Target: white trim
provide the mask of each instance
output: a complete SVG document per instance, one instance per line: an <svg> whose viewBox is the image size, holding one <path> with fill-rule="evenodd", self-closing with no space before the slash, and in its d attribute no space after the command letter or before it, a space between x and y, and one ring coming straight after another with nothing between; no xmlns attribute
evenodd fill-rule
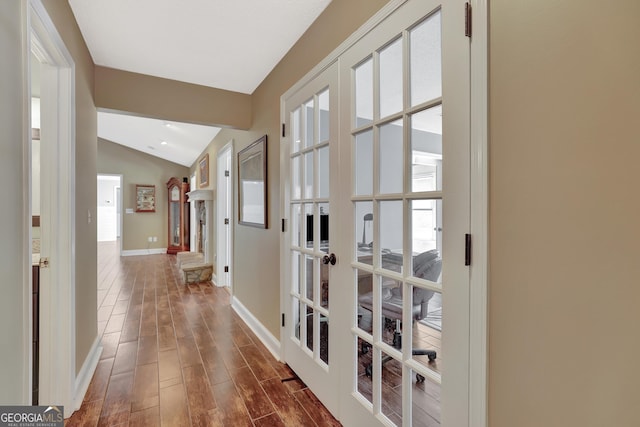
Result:
<svg viewBox="0 0 640 427"><path fill-rule="evenodd" d="M54 153L43 166L52 168L51 179L48 236L43 236L42 242L45 250L49 250L52 262L49 268L50 284L41 288L40 383L39 404L58 404L69 408L73 407L73 395L76 372L75 347L75 225L76 221L75 212L75 65L72 57L40 0L29 0L28 14L29 19L27 54L32 50L43 64L41 77L43 95L41 104L42 108L43 134L47 133ZM30 317L27 321L30 326L32 322Z"/></svg>
<svg viewBox="0 0 640 427"><path fill-rule="evenodd" d="M277 360L281 360L280 355L280 343L271 332L269 332L259 320L234 296L231 297L231 305L234 310L249 327Z"/></svg>
<svg viewBox="0 0 640 427"><path fill-rule="evenodd" d="M471 41L471 168L470 172L471 182L471 233L473 237L472 252L472 265L470 271L470 328L469 427L484 427L488 425L488 385L487 381L488 361L487 326L488 318L488 155L488 0L471 0L473 12L473 33Z"/></svg>
<svg viewBox="0 0 640 427"><path fill-rule="evenodd" d="M228 279L228 286L233 296L234 258L234 240L235 208L234 181L236 173L234 158L234 140L230 139L224 146L220 148L216 156L217 189L216 193L218 197L216 201L215 216L216 220L215 259L214 258L216 272L223 267L219 261L219 253L228 249L223 246L223 242L220 238L220 232L225 225L222 218L223 218L225 207L221 201L219 196L221 192L219 187L225 180L224 172L220 168L221 157L228 152L230 163L230 173L228 186L225 190L226 196L229 201L229 223L228 250L226 264L229 268L226 278ZM216 281L214 283L219 286Z"/></svg>
<svg viewBox="0 0 640 427"><path fill-rule="evenodd" d="M80 409L85 395L90 383L100 358L103 349L100 338L96 337L92 346L75 381L74 396L74 404L73 409L74 411Z"/></svg>
<svg viewBox="0 0 640 427"><path fill-rule="evenodd" d="M147 249L127 250L123 250L121 254L121 256L125 257L132 256L148 255L161 254L166 254L167 249L165 248L154 248L152 249Z"/></svg>
<svg viewBox="0 0 640 427"><path fill-rule="evenodd" d="M23 235L27 236L26 246L23 242L22 250L23 270L23 299L22 303L24 316L22 323L22 334L23 339L21 347L23 364L22 369L23 380L20 395L21 402L25 405L30 405L32 400L32 325L33 314L32 299L32 264L31 260L32 248L32 223L30 218L32 210L32 200L31 183L32 179L31 148L31 101L31 88L30 79L26 78L23 81L23 152L22 182L23 190L22 210L23 214ZM24 75L31 77L30 60L31 39L30 34L31 28L30 9L27 2L23 0L21 10L23 23L22 34L22 47L23 51L22 64Z"/></svg>

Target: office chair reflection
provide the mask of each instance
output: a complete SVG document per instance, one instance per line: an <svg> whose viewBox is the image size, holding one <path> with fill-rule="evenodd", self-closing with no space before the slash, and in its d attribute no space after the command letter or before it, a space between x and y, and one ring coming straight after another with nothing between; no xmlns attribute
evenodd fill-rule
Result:
<svg viewBox="0 0 640 427"><path fill-rule="evenodd" d="M390 288L383 287L381 306L381 317L396 321L396 327L393 338L393 348L401 349L402 332L401 327L403 299L401 286ZM442 261L437 250L430 250L413 257L413 272L415 277L422 278L434 282L438 280L442 267ZM412 301L412 319L414 323L427 317L429 300L433 297L435 291L413 286ZM369 292L358 297L359 305L373 314L373 293ZM435 350L413 348L412 355L420 355L427 356L430 362L436 360L437 354ZM372 366L370 362L365 369L366 376L372 377ZM363 354L369 351L370 344L363 345L361 350ZM418 373L416 377L418 382L424 381L424 377ZM382 364L390 360L391 356L384 356Z"/></svg>

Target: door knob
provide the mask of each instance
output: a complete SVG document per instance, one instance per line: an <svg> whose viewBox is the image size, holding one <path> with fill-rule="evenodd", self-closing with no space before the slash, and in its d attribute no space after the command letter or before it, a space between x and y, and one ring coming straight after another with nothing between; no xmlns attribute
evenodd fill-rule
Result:
<svg viewBox="0 0 640 427"><path fill-rule="evenodd" d="M324 255L324 256L322 259L323 264L328 264L335 265L337 260L337 259L334 253L332 253L328 255Z"/></svg>

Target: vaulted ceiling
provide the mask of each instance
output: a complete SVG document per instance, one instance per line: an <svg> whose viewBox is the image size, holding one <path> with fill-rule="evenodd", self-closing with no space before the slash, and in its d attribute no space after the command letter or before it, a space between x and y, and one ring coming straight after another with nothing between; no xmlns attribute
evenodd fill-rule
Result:
<svg viewBox="0 0 640 427"><path fill-rule="evenodd" d="M101 66L248 94L251 94L332 0L68 0L95 64ZM103 112L98 112L98 136L190 167L220 129L173 123L173 129L163 121ZM184 158L178 159L171 148L184 152Z"/></svg>

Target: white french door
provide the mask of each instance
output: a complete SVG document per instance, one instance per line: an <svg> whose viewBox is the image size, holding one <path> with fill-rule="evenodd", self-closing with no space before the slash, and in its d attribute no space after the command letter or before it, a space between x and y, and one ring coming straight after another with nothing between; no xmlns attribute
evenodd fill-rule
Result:
<svg viewBox="0 0 640 427"><path fill-rule="evenodd" d="M350 367L346 404L341 414L344 425L369 425L374 419L386 425L468 425L469 289L469 271L465 264L465 237L470 227L469 146L469 42L464 33L464 2L409 1L341 56L340 82L350 82L349 93L341 97L341 157L350 169L351 187L339 205L351 227L342 234L350 237L340 258L346 259L339 278L349 284L350 339L344 357Z"/></svg>
<svg viewBox="0 0 640 427"><path fill-rule="evenodd" d="M338 133L338 110L337 65L334 64L292 96L284 101L284 120L288 135L283 140L281 163L289 166L283 168L284 206L289 223L284 244L283 256L286 267L283 302L286 321L283 326L283 347L286 361L304 382L313 387L314 392L331 412L337 413L338 395L336 387L340 367L337 358L334 336L338 323L334 321L333 313L336 297L333 293L335 255L338 233L337 221L340 217L336 204L339 183L336 179L339 170L337 137Z"/></svg>
<svg viewBox="0 0 640 427"><path fill-rule="evenodd" d="M288 135L284 140L282 156L284 207L289 223L284 239L284 304L287 322L284 328L284 359L344 425L469 426L469 293L470 275L465 260L465 237L470 231L470 43L464 32L465 5L463 1L408 0L340 54L338 62L284 100L284 117ZM329 221L329 244L323 240L323 216ZM326 130L320 122L323 116L331 117ZM321 101L321 97L332 101L338 95L339 104ZM322 261L337 261L333 266Z"/></svg>

